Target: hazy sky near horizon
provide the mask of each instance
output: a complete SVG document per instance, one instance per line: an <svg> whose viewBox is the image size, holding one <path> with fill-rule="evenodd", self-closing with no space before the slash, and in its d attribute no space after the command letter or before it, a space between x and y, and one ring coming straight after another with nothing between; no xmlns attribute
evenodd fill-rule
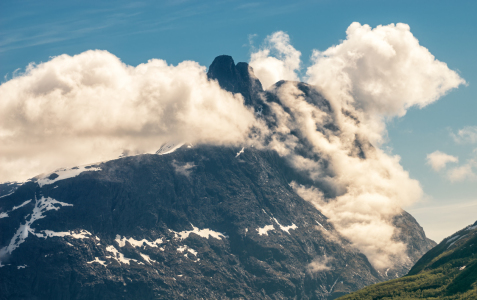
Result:
<svg viewBox="0 0 477 300"><path fill-rule="evenodd" d="M0 7L0 74L4 83L20 72L31 62L47 62L51 57L63 54L75 55L90 49L101 49L111 52L127 64L135 66L156 57L175 65L185 60L193 60L207 67L218 54L232 55L235 61L249 61L251 52L259 46L267 36L277 31L284 31L290 36L292 45L301 52L303 76L314 49L325 50L346 38L346 30L353 21L373 26L402 22L409 25L414 36L439 60L446 63L451 70L456 70L466 83L423 109L411 108L405 116L388 121L388 141L383 148L390 153L401 156L401 165L410 173L410 177L419 180L425 194L424 200L408 209L425 229L428 236L438 241L477 220L477 123L475 115L477 111L477 59L475 54L477 49L477 2L471 1L301 1L185 1L146 1L131 3L127 1L1 1Z"/></svg>

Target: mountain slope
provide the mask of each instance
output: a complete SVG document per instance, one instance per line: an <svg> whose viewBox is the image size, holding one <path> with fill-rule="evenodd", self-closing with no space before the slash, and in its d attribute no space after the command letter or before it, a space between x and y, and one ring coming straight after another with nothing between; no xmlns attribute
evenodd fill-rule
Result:
<svg viewBox="0 0 477 300"><path fill-rule="evenodd" d="M339 299L477 299L477 222L445 239L438 245L425 254L415 265L405 277L374 285L341 298Z"/></svg>
<svg viewBox="0 0 477 300"><path fill-rule="evenodd" d="M313 181L308 174L293 167L288 158L273 151L248 145L233 147L173 143L162 146L157 153L126 157L102 163L59 170L39 176L19 186L9 186L0 202L0 299L162 299L185 298L219 299L228 298L265 299L332 299L374 283L404 275L413 263L433 246L412 216L403 211L391 220L399 230L394 239L408 243L408 261L392 270L381 273L370 264L367 257L342 236L317 208L297 194L294 185L312 185L331 197L336 193L326 182ZM272 131L278 125L270 107L280 107L280 86L291 85L303 92L304 100L331 115L332 109L328 101L310 86L302 83L279 82L270 90L264 91L246 63L235 64L230 56L219 56L210 66L208 76L230 92L240 93ZM326 166L327 160L308 151L311 146L296 132L295 139L300 142L297 150ZM361 147L369 147L356 138L353 155L366 159ZM331 119L324 125L326 130L339 131Z"/></svg>
<svg viewBox="0 0 477 300"><path fill-rule="evenodd" d="M38 181L25 184L2 202L2 207L14 207L31 200L20 208L13 210L7 218L0 219L2 229L1 242L15 248L0 270L2 280L1 295L8 299L27 297L34 295L44 298L114 299L121 295L138 299L178 297L179 293L189 296L214 297L278 298L326 296L332 292L348 292L372 283L382 280L363 255L353 250L334 230L323 215L295 194L288 184L291 171L275 153L248 149L236 157L240 149L228 149L213 147L183 148L171 154L161 156L151 155L124 158L94 166L97 170L83 172L77 176L39 186ZM333 271L315 274L306 271L308 266L316 257L334 257ZM31 223L23 243L14 238L25 219L29 223L38 210L44 216ZM331 288L339 277L340 283Z"/></svg>

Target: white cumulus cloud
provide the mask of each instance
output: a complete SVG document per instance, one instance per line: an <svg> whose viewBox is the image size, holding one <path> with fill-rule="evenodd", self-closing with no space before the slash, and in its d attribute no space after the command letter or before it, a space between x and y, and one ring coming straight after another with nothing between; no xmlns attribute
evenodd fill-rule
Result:
<svg viewBox="0 0 477 300"><path fill-rule="evenodd" d="M263 46L258 51L251 54L250 65L254 70L255 75L258 77L265 89L269 88L272 85L281 80L291 80L295 81L299 80L298 76L296 72L300 67L301 61L300 59L301 53L290 44L290 40L289 35L281 31L278 31L267 37Z"/></svg>
<svg viewBox="0 0 477 300"><path fill-rule="evenodd" d="M436 151L432 153L427 155L427 164L429 164L435 171L439 171L444 168L445 168L447 163L451 162L453 163L457 163L459 158L439 151Z"/></svg>
<svg viewBox="0 0 477 300"><path fill-rule="evenodd" d="M288 159L294 167L305 172L313 180L321 186L327 186L328 198L319 189L292 184L296 192L304 199L314 204L333 224L340 234L353 243L353 245L366 255L375 268L381 269L388 268L397 263L403 264L407 263L404 256L406 246L401 242L394 241L396 231L392 221L393 216L402 212L401 207L408 205L420 199L422 191L418 182L410 178L408 173L399 165L399 156L389 156L381 150L367 143L367 136L360 134L360 123L348 120L335 128L326 129L328 124L337 124L333 119L335 113L345 118L342 112L327 113L323 111L327 106L320 106L306 101L304 93L300 91L294 83L289 82L278 86L275 91L282 106L273 105L277 121L277 129L271 139L269 146ZM303 148L303 144L310 144L311 151ZM296 139L297 132L303 139Z"/></svg>
<svg viewBox="0 0 477 300"><path fill-rule="evenodd" d="M435 101L452 89L466 82L454 71L450 70L446 64L436 59L429 50L419 44L418 39L412 34L408 25L402 23L378 26L374 29L369 26L354 22L347 28L347 38L338 45L329 48L322 52L315 50L313 54L313 65L307 69L308 82L318 86L338 109L351 107L364 113L364 117L368 119L375 119L374 124L369 121L369 127L375 131L385 130L384 125L375 118L384 117L403 116L410 107L414 106L423 107ZM381 138L377 134L376 139Z"/></svg>
<svg viewBox="0 0 477 300"><path fill-rule="evenodd" d="M154 59L135 67L124 64L114 55L106 51L92 50L73 56L61 55L39 65L31 64L24 74L4 83L0 87L0 181L13 180L22 180L53 169L115 158L125 150L134 153L155 152L162 143L174 140L194 143L233 144L242 142L248 137L249 129L257 123L252 110L244 106L242 97L222 90L216 82L207 80L206 68L193 61L184 61L176 66L168 65L164 60Z"/></svg>
<svg viewBox="0 0 477 300"><path fill-rule="evenodd" d="M473 168L477 166L476 162L472 160L471 159L468 163L458 167L453 168L448 171L447 175L450 181L453 182L468 180L475 180L477 179L477 175L474 173Z"/></svg>
<svg viewBox="0 0 477 300"><path fill-rule="evenodd" d="M269 146L288 158L295 167L304 171L314 180L334 191L327 197L316 188L294 185L296 191L305 199L311 202L328 217L338 231L363 253L377 269L410 264L405 255L406 245L394 239L398 232L392 223L392 217L401 212L401 208L421 199L422 192L419 182L410 178L399 162L399 156L388 155L378 147L385 141L387 118L403 116L411 106L424 107L465 82L456 72L449 69L446 64L436 59L412 34L408 25L399 23L373 28L353 22L347 30L347 38L339 44L322 52L314 51L311 65L307 70L307 82L315 86L330 103L331 111L325 113L326 108L305 101L304 95L294 83L284 84L271 91L277 94L283 108L272 104L272 108L277 118L277 127ZM303 141L296 138L297 131L314 153L304 155ZM327 127L331 123L335 126Z"/></svg>
<svg viewBox="0 0 477 300"><path fill-rule="evenodd" d="M473 180L477 179L477 176L474 171L474 168L477 168L477 163L475 159L471 158L466 161L465 163L447 170L446 175L447 179L452 182L456 182L468 180ZM440 171L443 169L445 169L448 163L458 163L459 161L458 157L447 154L439 151L436 151L432 153L427 155L427 163L436 171Z"/></svg>

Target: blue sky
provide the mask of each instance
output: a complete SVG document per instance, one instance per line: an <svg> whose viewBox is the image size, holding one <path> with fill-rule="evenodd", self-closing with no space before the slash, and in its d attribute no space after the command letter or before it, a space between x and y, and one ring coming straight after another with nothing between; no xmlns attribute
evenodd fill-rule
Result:
<svg viewBox="0 0 477 300"><path fill-rule="evenodd" d="M289 34L293 46L301 52L305 71L313 49L324 50L346 38L345 30L354 21L373 26L400 22L409 24L414 35L437 59L448 64L450 69L458 71L468 84L458 88L436 102L421 109L412 107L404 117L391 120L388 125L388 142L385 146L391 153L401 155L401 163L412 177L419 180L426 195L424 201L408 209L417 219L431 238L438 240L477 220L477 185L474 178L452 183L443 172L435 172L426 162L426 155L438 150L457 157L462 165L474 157L477 144L469 141L456 142L452 135L467 126L477 126L475 115L477 108L477 59L475 54L477 49L477 1L471 1L266 1L147 1L130 3L126 1L7 1L0 2L0 73L3 82L11 78L18 69L22 70L31 62L44 62L55 56L66 53L72 55L91 49L104 49L114 54L127 64L135 66L152 58L161 58L174 65L185 60L194 60L207 67L216 55L225 54L233 56L236 62L249 60L251 51L250 38L257 47L266 36L280 30Z"/></svg>

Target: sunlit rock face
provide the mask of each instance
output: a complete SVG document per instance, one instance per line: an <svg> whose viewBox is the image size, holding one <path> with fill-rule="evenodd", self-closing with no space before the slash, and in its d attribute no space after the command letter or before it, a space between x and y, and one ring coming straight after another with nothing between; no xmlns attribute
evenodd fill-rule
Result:
<svg viewBox="0 0 477 300"><path fill-rule="evenodd" d="M323 125L315 130L339 133L340 129L329 115L333 115L333 108L323 96L308 85L295 82L280 82L265 91L246 63L235 64L231 57L219 56L210 67L207 75L230 92L242 94L246 105L251 106L270 130L256 143L233 147L183 144L179 143L155 154L131 156L96 164L64 169L41 175L21 185L2 185L0 198L0 294L8 299L171 299L192 298L215 299L234 298L257 299L332 299L374 283L404 275L409 269L434 243L426 238L422 229L412 217L403 211L388 221L399 229L393 238L408 245L405 255L410 259L404 263L399 262L387 270L376 268L356 246L339 232L329 218L301 193L300 187L313 188L326 199L337 198L345 192L329 181L303 168L297 168L295 159L298 155L326 169L329 162L327 158L314 153L313 146L300 131L280 132L281 119L276 115L279 108L287 111L281 88L291 84L304 94L304 99L324 112ZM349 143L355 146L350 155L365 161L373 146L357 138ZM294 155L273 147L274 139L288 140L293 146Z"/></svg>

